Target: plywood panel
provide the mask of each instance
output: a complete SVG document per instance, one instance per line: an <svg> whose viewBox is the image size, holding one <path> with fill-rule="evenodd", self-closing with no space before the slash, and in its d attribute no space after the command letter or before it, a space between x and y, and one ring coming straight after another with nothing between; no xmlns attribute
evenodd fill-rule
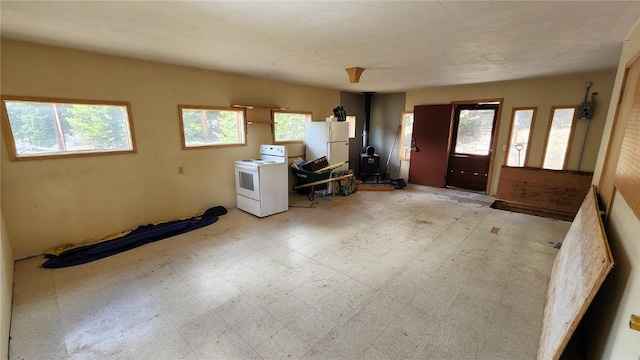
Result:
<svg viewBox="0 0 640 360"><path fill-rule="evenodd" d="M604 231L597 203L595 187L591 187L565 238L561 248L554 262L544 312L543 324L537 357L539 360L559 359L570 338L594 297L613 265L613 260Z"/></svg>
<svg viewBox="0 0 640 360"><path fill-rule="evenodd" d="M628 115L627 122L616 172L615 185L620 193L625 199L638 218L640 218L640 75L633 81L636 81L635 92L632 99L631 108Z"/></svg>
<svg viewBox="0 0 640 360"><path fill-rule="evenodd" d="M552 212L576 214L591 185L592 173L569 171L548 170L536 168L523 168L503 166L501 172L496 198L501 200L545 208Z"/></svg>

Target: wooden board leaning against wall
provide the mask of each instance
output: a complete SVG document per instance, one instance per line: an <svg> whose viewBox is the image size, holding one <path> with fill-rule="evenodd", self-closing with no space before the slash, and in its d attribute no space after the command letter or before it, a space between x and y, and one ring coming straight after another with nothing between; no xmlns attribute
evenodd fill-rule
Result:
<svg viewBox="0 0 640 360"><path fill-rule="evenodd" d="M537 356L538 360L559 359L562 353L607 275L613 266L613 260L600 215L594 186L591 187L565 238L561 249L554 262L544 312L543 323Z"/></svg>

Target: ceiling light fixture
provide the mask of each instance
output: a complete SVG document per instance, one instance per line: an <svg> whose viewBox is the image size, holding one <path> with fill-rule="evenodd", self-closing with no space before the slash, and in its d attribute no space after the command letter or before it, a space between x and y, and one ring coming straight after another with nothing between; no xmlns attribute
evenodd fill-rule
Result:
<svg viewBox="0 0 640 360"><path fill-rule="evenodd" d="M361 75L362 73L365 69L364 68L356 67L351 67L353 68L349 68L345 69L348 74L351 83L358 83Z"/></svg>

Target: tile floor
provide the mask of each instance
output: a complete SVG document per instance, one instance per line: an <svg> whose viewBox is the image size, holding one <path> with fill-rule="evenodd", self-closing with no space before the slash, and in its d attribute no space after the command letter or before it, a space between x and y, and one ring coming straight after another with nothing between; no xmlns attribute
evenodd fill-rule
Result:
<svg viewBox="0 0 640 360"><path fill-rule="evenodd" d="M214 225L88 264L62 269L39 269L42 257L17 261L9 359L410 359L535 359L547 284L556 249L548 242L561 242L570 223L490 209L491 197L459 191L412 186L396 192L360 192L347 197L319 198L314 208L293 207L288 212L260 219L233 208ZM309 206L305 196L291 195L291 202L298 206ZM497 234L491 233L492 227L501 228Z"/></svg>

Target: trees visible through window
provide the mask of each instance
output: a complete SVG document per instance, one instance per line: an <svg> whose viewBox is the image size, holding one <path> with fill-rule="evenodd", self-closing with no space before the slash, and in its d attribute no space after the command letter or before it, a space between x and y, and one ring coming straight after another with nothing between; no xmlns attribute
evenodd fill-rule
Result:
<svg viewBox="0 0 640 360"><path fill-rule="evenodd" d="M241 145L245 144L245 131L244 110L236 108L208 107L189 106L179 105L179 111L184 149L191 148L213 147L218 146Z"/></svg>
<svg viewBox="0 0 640 360"><path fill-rule="evenodd" d="M536 112L536 107L532 108L514 108L511 122L510 135L507 150L506 165L513 167L524 167L527 161L529 145Z"/></svg>
<svg viewBox="0 0 640 360"><path fill-rule="evenodd" d="M410 159L411 151L413 139L412 133L413 129L414 115L412 112L403 112L401 120L401 133L399 141L399 145L398 158L401 161L409 161Z"/></svg>
<svg viewBox="0 0 640 360"><path fill-rule="evenodd" d="M305 112L277 111L273 111L274 143L282 143L303 142L305 139L306 127L305 123L311 121L312 114Z"/></svg>
<svg viewBox="0 0 640 360"><path fill-rule="evenodd" d="M459 113L459 120L456 139L455 152L459 154L484 155L488 155L491 148L492 135L494 119L496 110L492 109L462 109Z"/></svg>
<svg viewBox="0 0 640 360"><path fill-rule="evenodd" d="M567 155L572 133L575 117L576 107L552 107L552 116L547 137L543 164L543 168L547 169L560 170L564 169L566 166Z"/></svg>
<svg viewBox="0 0 640 360"><path fill-rule="evenodd" d="M11 159L29 159L47 157L74 156L91 154L136 152L132 128L129 103L123 102L108 102L56 99L2 97L3 109L3 124L7 133L7 142Z"/></svg>

